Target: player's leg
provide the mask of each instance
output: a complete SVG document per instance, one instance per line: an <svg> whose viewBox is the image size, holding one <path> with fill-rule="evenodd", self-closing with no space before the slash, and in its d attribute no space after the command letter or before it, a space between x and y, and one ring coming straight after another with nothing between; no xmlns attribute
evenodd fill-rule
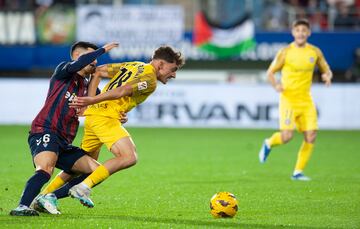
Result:
<svg viewBox="0 0 360 229"><path fill-rule="evenodd" d="M83 183L87 185L90 188L104 180L112 174L116 172L130 167L136 164L137 160L137 156L135 146L131 138L127 137L120 139L116 142L115 142L111 148L111 152L113 153L115 157L106 161L103 165L99 166L96 170L85 179Z"/></svg>
<svg viewBox="0 0 360 229"><path fill-rule="evenodd" d="M136 147L131 137L129 136L130 137L125 137L120 139L112 145L111 150L115 157L105 162L104 165L108 170L110 174L112 174L123 169L129 168L137 163L137 158Z"/></svg>
<svg viewBox="0 0 360 229"><path fill-rule="evenodd" d="M36 167L35 173L27 182L19 203L18 207L10 212L10 215L17 215L26 216L39 215L36 211L30 208L30 206L35 197L38 195L43 185L48 182L50 178L54 168L57 157L56 153L48 151L44 151L36 155L34 159L34 163Z"/></svg>
<svg viewBox="0 0 360 229"><path fill-rule="evenodd" d="M97 159L98 158L101 147L103 144L93 129L94 124L96 124L96 119L93 123L93 117L89 116L85 118L84 129L84 136L82 140L81 146L84 151L93 158ZM68 188L68 194L72 197L77 199L85 206L93 208L94 204L90 198L90 188L86 186L82 185L76 189L77 184L81 183L87 176L88 178L89 173L93 172L98 166L92 167L93 169L85 174L82 175L75 180L77 182L71 182L63 189L64 193ZM106 123L101 123L97 124L100 126L100 132L107 131ZM80 167L84 167L79 163L89 163L85 161L78 161L79 165L75 165L75 170L77 166Z"/></svg>
<svg viewBox="0 0 360 229"><path fill-rule="evenodd" d="M98 168L101 164L99 163L94 159L87 155L78 160L74 165L72 168L72 171L78 172L82 174L76 179L68 183L66 187L65 186L63 190L68 189L68 194L72 197L78 199L83 205L88 207L90 208L94 207L94 203L93 202L89 197L91 192L90 188L85 187L82 189L72 189L72 187L78 184L83 181L86 177Z"/></svg>
<svg viewBox="0 0 360 229"><path fill-rule="evenodd" d="M100 139L114 155L115 157L106 161L103 165L99 166L89 177L85 179L83 183L90 187L90 188L102 181L112 174L123 169L130 167L136 164L137 160L136 148L134 143L129 134L119 121L114 119L106 119L106 125L107 129L103 131L104 123L100 128L95 128Z"/></svg>
<svg viewBox="0 0 360 229"><path fill-rule="evenodd" d="M72 177L78 173L88 173L96 168L97 162L84 153L84 151L77 147L69 145L68 145L60 150L56 164L56 167L64 171L59 174L58 178L64 181L70 180ZM34 205L38 210L52 214L61 214L58 208L58 203L57 196L53 193L47 193L39 196L34 200ZM81 161L91 160L92 164ZM48 191L52 191L49 187Z"/></svg>
<svg viewBox="0 0 360 229"><path fill-rule="evenodd" d="M57 189L51 192L44 192L36 197L32 204L32 207L36 210L40 212L48 213L53 214L60 214L60 212L58 208L58 199L69 197L69 191L71 187L78 184L84 180L89 174L89 173L85 174L81 174L76 177L73 175L68 174L62 171L61 173L57 175L60 179L65 173L69 178L70 176L70 180L64 184L64 185ZM67 180L66 178L63 180ZM90 205L92 204L87 204Z"/></svg>
<svg viewBox="0 0 360 229"><path fill-rule="evenodd" d="M69 146L64 150L63 150L59 156L58 161L56 165L59 168L64 170L64 172L60 173L59 177L66 180L75 174L88 174L95 170L99 165L99 164L96 160L85 154L83 150L77 147L73 146ZM49 193L38 198L37 203L45 210L49 213L54 214L60 214L58 208L57 197L64 197L68 196L69 189L83 180L87 176L80 176L81 177L77 177L71 180L58 190L53 193ZM89 207L93 207L94 206L93 202L89 199L84 200L80 199L81 203Z"/></svg>
<svg viewBox="0 0 360 229"><path fill-rule="evenodd" d="M71 176L72 177L71 178L71 179L64 178L63 175L65 175L69 176L67 173L63 172L59 174L58 173L59 179L65 180L69 181L63 185L59 187L54 191L52 191L58 200L59 199L65 198L69 196L69 191L71 187L78 184L84 180L90 173L81 174L76 177ZM96 160L97 160L99 153L100 149L99 148L96 152L90 153L86 153L90 156ZM80 167L83 165L75 165L75 167L81 166ZM81 163L81 161L78 162ZM56 179L55 177L54 181Z"/></svg>
<svg viewBox="0 0 360 229"><path fill-rule="evenodd" d="M111 149L115 157L106 161L103 165L98 166L95 171L90 174L84 181L70 189L69 194L73 197L79 199L84 206L91 207L95 206L89 197L90 196L91 188L108 178L112 174L123 169L130 167L136 164L137 158L134 144L130 137L126 137L121 139L114 143Z"/></svg>
<svg viewBox="0 0 360 229"><path fill-rule="evenodd" d="M267 159L270 153L272 148L286 143L290 141L292 139L295 125L295 115L291 105L286 101L282 99L279 104L279 121L280 131L273 133L271 137L264 140L264 141L259 153L259 162L264 163Z"/></svg>
<svg viewBox="0 0 360 229"><path fill-rule="evenodd" d="M102 143L106 144L107 148L115 155L115 157L107 161L102 165L101 165L93 172L81 183L71 188L70 192L74 192L78 190L83 190L84 192L108 178L111 174L123 169L127 168L135 164L137 160L135 146L128 132L122 126L119 120L100 117L100 118L92 120L94 124L92 128ZM82 144L83 149L87 151L88 149Z"/></svg>
<svg viewBox="0 0 360 229"><path fill-rule="evenodd" d="M35 209L36 211L41 212L53 214L60 214L60 212L57 208L58 204L57 200L59 199L59 195L56 194L56 191L60 190L58 188L63 186L65 183L68 184L67 182L73 180L73 175L67 173L63 171L61 171L61 172L57 174L55 178L48 184L34 200L31 205L31 208Z"/></svg>
<svg viewBox="0 0 360 229"><path fill-rule="evenodd" d="M75 146L71 146L66 149L60 156L57 165L62 168L69 174L82 174L75 178L70 181L59 190L55 191L55 194L61 197L61 195L65 195L64 197L70 194L69 191L71 187L81 182L85 177L96 169L100 164L94 159L85 153L85 151ZM84 203L81 201L85 206L93 207L93 204L91 200L89 200L89 203ZM98 154L93 156L98 156Z"/></svg>
<svg viewBox="0 0 360 229"><path fill-rule="evenodd" d="M300 117L298 121L299 130L303 132L304 140L302 144L298 153L297 160L292 177L293 180L301 180L306 181L311 179L304 175L303 172L305 168L308 163L311 156L314 148L314 144L316 139L318 126L317 123L317 114L315 106L316 105L310 104L303 108L303 113Z"/></svg>
<svg viewBox="0 0 360 229"><path fill-rule="evenodd" d="M89 174L89 173L82 174L76 177L74 177L62 171L58 174L42 192L42 194L52 193L53 192L58 199L64 198L69 196L69 189L73 186L83 181ZM94 133L89 125L87 120L85 120L84 131L84 136L81 144L86 150L86 154L97 160L102 144L98 138ZM82 160L76 162L74 169L80 168L86 166L81 164Z"/></svg>
<svg viewBox="0 0 360 229"><path fill-rule="evenodd" d="M37 134L29 136L29 143L35 167L35 173L27 182L19 203L18 207L11 211L9 215L22 216L34 216L39 214L36 211L30 208L30 206L35 197L39 194L41 189L44 184L48 182L54 169L58 157L57 153L59 149L56 136L50 133L46 133L42 134Z"/></svg>
<svg viewBox="0 0 360 229"><path fill-rule="evenodd" d="M65 171L61 171L54 177L56 178L52 179L50 183L42 190L40 194L44 195L50 193L54 192L56 190L61 187L66 183L73 178L73 176L64 172Z"/></svg>

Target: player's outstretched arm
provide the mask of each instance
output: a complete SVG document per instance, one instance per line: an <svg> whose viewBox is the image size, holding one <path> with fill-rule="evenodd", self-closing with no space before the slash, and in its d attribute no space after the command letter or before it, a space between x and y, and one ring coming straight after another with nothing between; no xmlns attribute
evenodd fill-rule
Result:
<svg viewBox="0 0 360 229"><path fill-rule="evenodd" d="M111 42L106 44L101 48L104 48L106 53L107 52L108 52L112 49L119 46L119 43L115 42Z"/></svg>
<svg viewBox="0 0 360 229"><path fill-rule="evenodd" d="M77 97L73 99L69 106L73 108L77 108L86 106L98 103L104 101L109 100L113 100L118 99L125 96L131 96L133 92L131 85L124 85L120 87L119 87L93 97Z"/></svg>
<svg viewBox="0 0 360 229"><path fill-rule="evenodd" d="M112 49L119 46L119 44L115 42L111 42L109 43L108 43L101 48L98 49L92 52L90 52L80 56L76 61L74 61L67 66L67 71L70 73L77 72L79 71L89 64L93 62L96 58L105 53L110 51Z"/></svg>

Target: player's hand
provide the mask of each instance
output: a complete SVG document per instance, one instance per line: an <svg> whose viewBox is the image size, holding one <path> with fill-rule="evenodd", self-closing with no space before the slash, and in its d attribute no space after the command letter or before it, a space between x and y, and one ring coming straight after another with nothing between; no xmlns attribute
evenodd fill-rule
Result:
<svg viewBox="0 0 360 229"><path fill-rule="evenodd" d="M278 92L280 93L284 91L282 84L279 83L275 85L274 89Z"/></svg>
<svg viewBox="0 0 360 229"><path fill-rule="evenodd" d="M119 43L115 42L111 42L106 44L102 47L105 49L105 52L108 52L112 49L119 46Z"/></svg>
<svg viewBox="0 0 360 229"><path fill-rule="evenodd" d="M127 122L128 120L127 114L124 112L120 112L120 122L123 124Z"/></svg>
<svg viewBox="0 0 360 229"><path fill-rule="evenodd" d="M87 106L95 103L93 97L75 97L69 105L69 107L74 108L80 108L85 107Z"/></svg>
<svg viewBox="0 0 360 229"><path fill-rule="evenodd" d="M328 72L329 73L323 73L321 76L322 80L325 84L326 86L330 86L331 84L332 74Z"/></svg>

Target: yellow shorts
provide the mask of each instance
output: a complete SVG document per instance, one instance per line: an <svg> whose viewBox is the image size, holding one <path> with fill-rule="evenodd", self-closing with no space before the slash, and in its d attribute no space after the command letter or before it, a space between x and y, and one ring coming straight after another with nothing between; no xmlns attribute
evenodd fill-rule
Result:
<svg viewBox="0 0 360 229"><path fill-rule="evenodd" d="M84 136L82 140L81 147L84 150L90 153L96 152L100 149L103 144L105 144L109 151L112 145L117 141L122 138L130 136L130 135L118 119L111 118L100 116L90 115L86 116L84 126Z"/></svg>
<svg viewBox="0 0 360 229"><path fill-rule="evenodd" d="M279 113L280 111L279 118L280 130L292 130L296 127L300 132L312 130L317 130L318 128L317 117L317 113L315 105L312 101L304 103L292 103L284 99L280 99L279 108Z"/></svg>

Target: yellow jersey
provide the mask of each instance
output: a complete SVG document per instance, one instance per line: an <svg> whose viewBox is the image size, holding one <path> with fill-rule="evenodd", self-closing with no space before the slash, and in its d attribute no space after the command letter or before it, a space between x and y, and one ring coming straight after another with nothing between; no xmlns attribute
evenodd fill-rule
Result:
<svg viewBox="0 0 360 229"><path fill-rule="evenodd" d="M279 51L271 64L269 68L272 72L276 72L281 70L281 82L284 90L281 94L281 97L285 97L287 100L295 102L301 102L312 101L310 90L312 82L314 69L317 65L322 73L329 71L329 66L326 61L320 49L313 45L306 43L304 47L297 47L293 42Z"/></svg>
<svg viewBox="0 0 360 229"><path fill-rule="evenodd" d="M120 118L120 112L129 112L130 110L146 100L147 97L155 91L157 83L157 79L156 74L154 67L150 64L146 64L142 62L123 62L125 63L111 64L108 65L108 73L111 79L103 89L101 93L105 92L123 85L131 85L133 92L131 96L127 96L114 100L103 101L103 102L89 106L84 113L85 116L93 115L102 116L118 119Z"/></svg>

